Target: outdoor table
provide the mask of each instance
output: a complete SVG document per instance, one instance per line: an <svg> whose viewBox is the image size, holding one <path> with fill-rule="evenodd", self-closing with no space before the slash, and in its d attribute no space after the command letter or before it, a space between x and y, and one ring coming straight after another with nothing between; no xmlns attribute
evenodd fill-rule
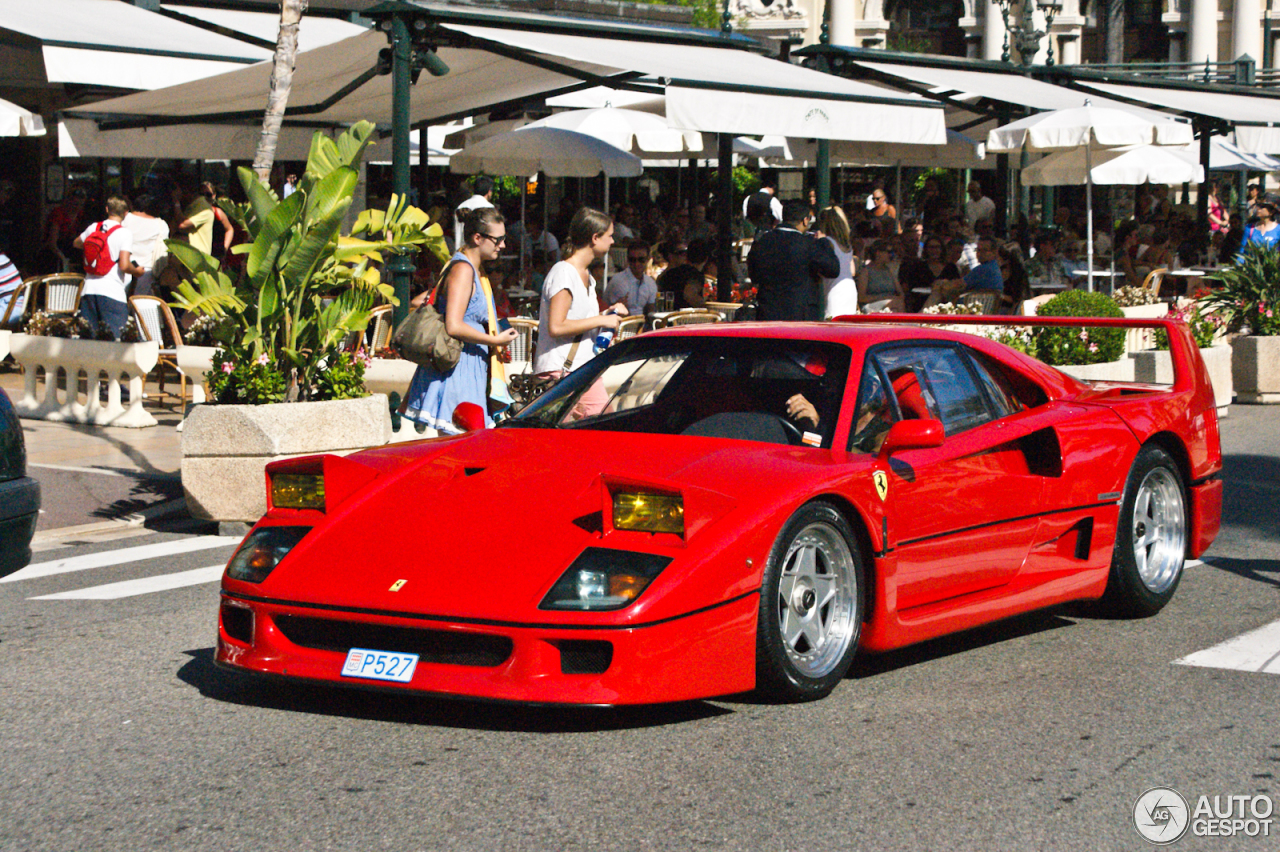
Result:
<svg viewBox="0 0 1280 852"><path fill-rule="evenodd" d="M1121 270L1093 270L1091 274L1089 270L1080 269L1071 271L1071 276L1082 278L1087 277L1092 280L1104 282L1106 286L1106 292L1110 293L1114 288L1114 281L1117 279L1123 279L1125 273Z"/></svg>
<svg viewBox="0 0 1280 852"><path fill-rule="evenodd" d="M520 314L525 315L530 315L534 308L534 304L538 300L539 295L536 291L528 290L508 290L507 295L508 299Z"/></svg>

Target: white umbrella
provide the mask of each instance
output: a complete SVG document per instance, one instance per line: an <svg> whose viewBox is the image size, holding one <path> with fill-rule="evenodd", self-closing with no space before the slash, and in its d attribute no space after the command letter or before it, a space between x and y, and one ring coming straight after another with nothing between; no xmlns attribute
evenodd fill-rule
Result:
<svg viewBox="0 0 1280 852"><path fill-rule="evenodd" d="M0 136L12 137L45 135L46 132L42 117L6 100L0 100Z"/></svg>
<svg viewBox="0 0 1280 852"><path fill-rule="evenodd" d="M559 112L528 124L524 128L550 127L570 130L596 137L620 149L639 154L650 153L676 153L701 150L703 146L702 134L696 131L683 131L669 126L663 118L651 113L628 109L602 107Z"/></svg>
<svg viewBox="0 0 1280 852"><path fill-rule="evenodd" d="M1021 179L1024 185L1046 186L1085 185L1090 177L1095 185L1135 185L1149 182L1170 185L1203 181L1204 172L1197 159L1188 160L1183 149L1143 145L1098 151L1091 154L1084 148L1053 153L1022 170ZM1092 169L1086 174L1086 158L1092 158Z"/></svg>
<svg viewBox="0 0 1280 852"><path fill-rule="evenodd" d="M1084 150L1087 215L1087 247L1088 289L1093 289L1093 254L1092 155L1097 150L1138 145L1190 145L1194 140L1194 132L1190 124L1168 120L1155 120L1121 109L1092 106L1088 98L1083 106L1039 113L990 131L987 140L987 153L1010 153L1024 150L1045 152L1064 151L1079 148Z"/></svg>

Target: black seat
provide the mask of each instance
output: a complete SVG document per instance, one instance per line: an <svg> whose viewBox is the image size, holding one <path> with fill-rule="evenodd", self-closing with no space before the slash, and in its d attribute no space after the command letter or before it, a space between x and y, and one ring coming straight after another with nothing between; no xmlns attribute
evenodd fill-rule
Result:
<svg viewBox="0 0 1280 852"><path fill-rule="evenodd" d="M788 433L783 426L780 418L774 415L760 412L722 412L700 419L684 429L681 434L708 437L736 439L787 445L791 443Z"/></svg>

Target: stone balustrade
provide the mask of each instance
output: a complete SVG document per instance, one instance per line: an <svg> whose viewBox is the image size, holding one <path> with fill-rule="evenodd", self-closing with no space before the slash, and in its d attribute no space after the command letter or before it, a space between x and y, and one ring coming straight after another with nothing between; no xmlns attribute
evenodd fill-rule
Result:
<svg viewBox="0 0 1280 852"><path fill-rule="evenodd" d="M158 422L142 407L145 375L157 364L159 344L155 342L125 343L12 334L9 340L10 353L25 371L23 397L14 404L16 410L22 418L137 428L153 426ZM81 402L79 383L81 373L87 377L87 393ZM128 389L128 402L122 402L122 385ZM43 394L37 393L40 380L44 382ZM100 399L105 382L106 401Z"/></svg>

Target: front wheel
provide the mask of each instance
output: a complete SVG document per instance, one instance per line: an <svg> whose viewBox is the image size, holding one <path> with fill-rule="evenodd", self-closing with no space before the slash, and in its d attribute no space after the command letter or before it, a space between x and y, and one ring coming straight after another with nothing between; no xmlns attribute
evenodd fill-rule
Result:
<svg viewBox="0 0 1280 852"><path fill-rule="evenodd" d="M1129 474L1122 502L1110 575L1103 601L1115 614L1137 617L1151 616L1161 610L1172 597L1182 576L1187 542L1187 516L1184 484L1176 463L1165 451L1153 444L1140 449Z"/></svg>
<svg viewBox="0 0 1280 852"><path fill-rule="evenodd" d="M789 519L776 540L763 575L757 633L757 690L775 700L804 701L825 697L845 675L856 651L863 613L864 569L852 529L842 514L829 503L818 501L803 506Z"/></svg>

